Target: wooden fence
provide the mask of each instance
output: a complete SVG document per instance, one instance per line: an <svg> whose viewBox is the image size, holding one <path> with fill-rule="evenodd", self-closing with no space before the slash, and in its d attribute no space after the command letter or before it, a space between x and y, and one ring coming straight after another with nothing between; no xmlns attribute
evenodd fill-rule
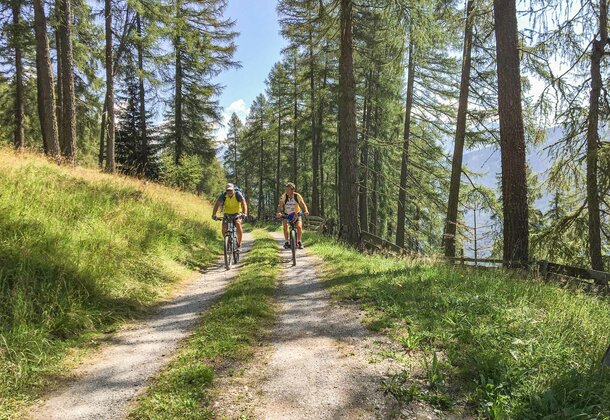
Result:
<svg viewBox="0 0 610 420"><path fill-rule="evenodd" d="M562 281L573 279L590 286L596 286L590 289L596 292L610 292L610 273L564 265L543 260L541 261L530 261L527 268L535 271L544 279L558 279ZM376 252L398 256L406 256L415 257L419 255L398 245L366 231L360 231L360 237L363 247L372 252ZM489 259L463 257L447 258L450 263L466 265L479 268L499 268L520 264L502 259ZM333 221L314 216L310 216L305 219L305 227L318 232L333 235L334 231Z"/></svg>

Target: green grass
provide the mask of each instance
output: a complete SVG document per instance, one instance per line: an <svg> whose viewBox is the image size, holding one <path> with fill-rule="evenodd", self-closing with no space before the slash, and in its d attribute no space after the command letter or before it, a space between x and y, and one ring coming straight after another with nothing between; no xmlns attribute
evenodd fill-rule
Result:
<svg viewBox="0 0 610 420"><path fill-rule="evenodd" d="M0 418L13 416L52 382L50 376L63 375L74 358L104 331L121 321L137 316L171 292L177 282L192 277L196 269L216 259L221 247L218 226L204 221L209 220L210 208L206 202L192 195L122 177L105 175L91 169L59 167L33 155L17 155L0 149Z"/></svg>
<svg viewBox="0 0 610 420"><path fill-rule="evenodd" d="M219 366L225 366L248 359L253 353L253 346L268 329L273 322L275 313L274 297L279 266L277 243L267 234L257 229L255 233L255 243L237 277L231 283L225 293L204 316L200 325L165 371L161 373L137 404L129 417L136 419L203 419L214 418L211 395L215 370Z"/></svg>
<svg viewBox="0 0 610 420"><path fill-rule="evenodd" d="M451 267L437 263L421 261L410 262L363 255L329 240L309 234L307 241L310 249L326 261L325 282L335 299L358 300L367 310L371 328L386 331L400 344L412 360L417 360L423 373L419 381L415 380L408 369L386 382L387 390L406 402L416 399L423 400L438 408L447 410L466 401L467 410L489 418L610 418L610 368L600 366L600 361L610 341L610 301L499 271L475 271Z"/></svg>

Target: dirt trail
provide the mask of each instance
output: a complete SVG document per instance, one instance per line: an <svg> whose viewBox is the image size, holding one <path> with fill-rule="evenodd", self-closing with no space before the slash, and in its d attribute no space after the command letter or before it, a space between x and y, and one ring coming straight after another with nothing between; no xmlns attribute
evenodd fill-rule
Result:
<svg viewBox="0 0 610 420"><path fill-rule="evenodd" d="M340 307L329 302L329 294L322 288L316 272L321 263L319 259L302 251L298 254L297 266L291 266L289 251L282 251L283 269L279 297L281 311L273 336L272 345L261 353L239 378L230 378L220 381L220 394L216 406L220 417L238 418L243 415L248 417L272 419L288 419L388 418L395 416L394 405L381 389L382 380L393 367L378 357L378 349L384 339L366 330L361 323L361 313L357 308ZM283 236L275 235L279 243L283 245ZM371 359L377 359L378 363L371 363Z"/></svg>
<svg viewBox="0 0 610 420"><path fill-rule="evenodd" d="M58 391L39 406L34 408L31 414L34 419L59 419L63 420L82 419L116 419L124 417L130 401L145 388L149 379L168 362L181 339L185 338L200 318L201 312L207 310L211 305L224 291L228 283L238 272L237 267L226 272L223 264L219 263L191 284L170 302L161 305L148 320L116 334L93 362L79 369L78 378L67 387ZM250 235L244 234L243 253L251 247L253 239Z"/></svg>

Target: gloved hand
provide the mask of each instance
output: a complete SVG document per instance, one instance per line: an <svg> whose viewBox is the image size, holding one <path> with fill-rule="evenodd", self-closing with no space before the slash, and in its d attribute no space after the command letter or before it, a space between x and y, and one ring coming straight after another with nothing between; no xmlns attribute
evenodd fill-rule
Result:
<svg viewBox="0 0 610 420"><path fill-rule="evenodd" d="M212 215L212 219L216 221L217 219L218 221L218 217L216 215Z"/></svg>

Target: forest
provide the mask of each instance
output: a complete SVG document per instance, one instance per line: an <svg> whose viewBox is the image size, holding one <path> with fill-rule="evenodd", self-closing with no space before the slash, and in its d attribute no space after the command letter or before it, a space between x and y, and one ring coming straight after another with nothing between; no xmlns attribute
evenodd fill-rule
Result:
<svg viewBox="0 0 610 420"><path fill-rule="evenodd" d="M482 230L473 229L470 215L473 209L486 216L487 255L505 259L513 267L538 259L602 270L610 266L610 142L607 137L610 106L608 99L608 9L606 0L457 0L278 0L277 9L282 35L288 42L281 59L269 72L265 89L250 106L246 121L232 115L225 144L216 144L214 134L223 117L217 98L223 87L215 80L220 73L237 66L234 22L224 15L228 0L105 0L104 4L84 1L0 0L0 142L18 149L35 149L62 165L85 164L152 180L210 196L218 192L225 180L238 184L247 195L252 213L257 219L271 218L285 182L293 181L315 215L334 220L343 240L358 245L361 231L371 232L418 254L454 257L468 252ZM496 178L495 186L481 185L478 170L464 165L465 153L484 149L499 150L501 166L489 169ZM528 151L542 148L548 158L543 173L531 169ZM561 134L549 144L548 130L556 130Z"/></svg>

